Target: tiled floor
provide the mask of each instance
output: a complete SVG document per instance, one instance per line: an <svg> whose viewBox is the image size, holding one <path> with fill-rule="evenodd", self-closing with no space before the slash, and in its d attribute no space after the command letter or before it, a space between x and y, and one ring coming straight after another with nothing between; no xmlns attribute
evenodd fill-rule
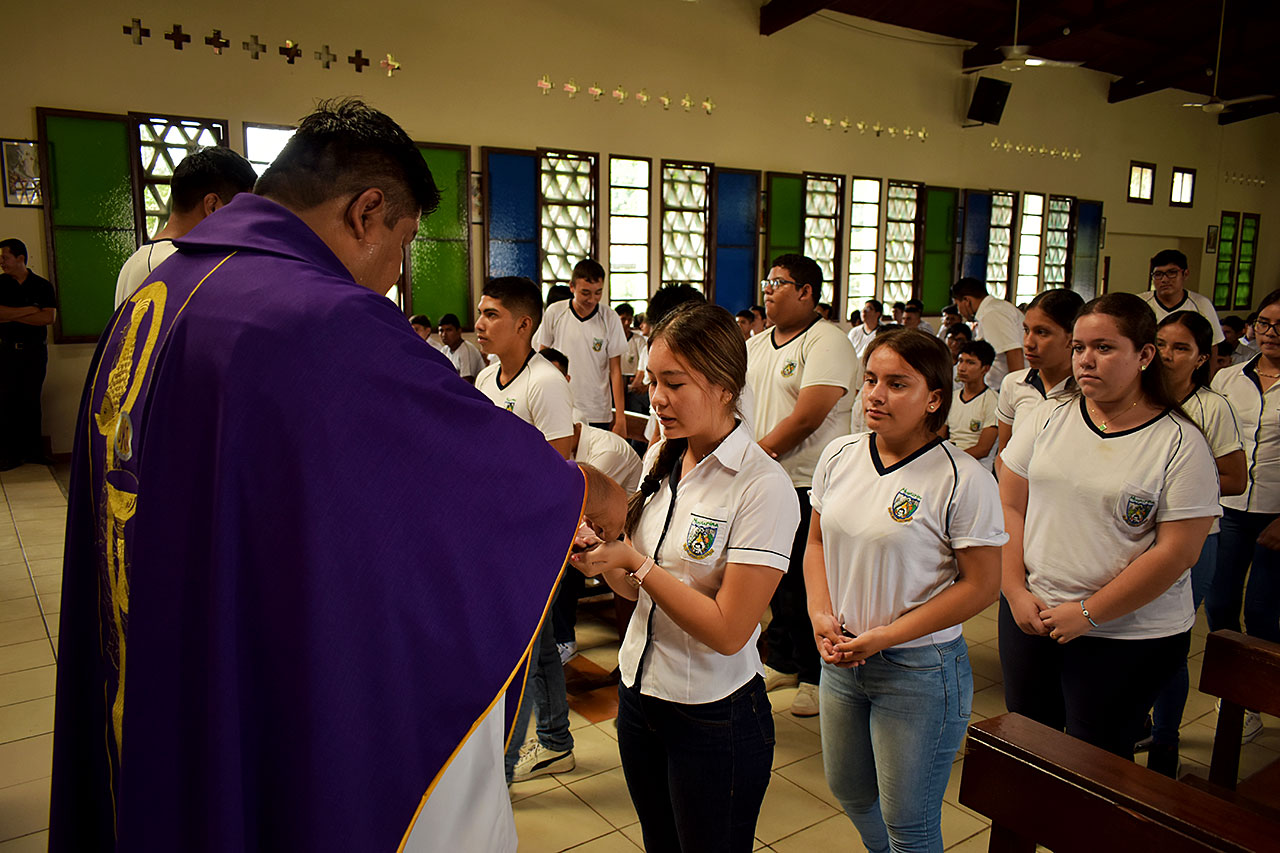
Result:
<svg viewBox="0 0 1280 853"><path fill-rule="evenodd" d="M54 663L58 623L65 496L48 467L27 466L0 475L0 853L32 853L45 850L53 717ZM620 853L640 849L640 830L622 778L612 720L611 688L590 685L616 666L617 635L606 613L589 608L578 628L582 656L571 664L571 720L577 765L573 772L515 785L513 800L522 853L571 850L583 853ZM777 734L773 776L757 829L758 849L786 852L826 848L862 852L858 836L835 802L823 779L818 718L800 720L787 713L794 689L772 693ZM1004 712L993 607L964 625L975 675L974 720ZM956 759L943 806L943 832L948 851L983 851L987 845L987 821L957 804L961 759ZM1213 699L1193 690L1187 705L1182 733L1183 770L1206 775L1213 733ZM1242 751L1242 773L1247 774L1280 757L1280 720L1267 717L1264 734ZM1205 631L1202 619L1193 633L1192 684L1197 683Z"/></svg>

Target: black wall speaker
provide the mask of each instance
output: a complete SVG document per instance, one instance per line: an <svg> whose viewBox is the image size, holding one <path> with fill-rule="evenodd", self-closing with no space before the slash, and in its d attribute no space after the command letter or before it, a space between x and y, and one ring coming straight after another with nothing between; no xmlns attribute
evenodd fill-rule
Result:
<svg viewBox="0 0 1280 853"><path fill-rule="evenodd" d="M995 125L999 125L1011 88L1011 83L989 78L978 78L967 115L967 120Z"/></svg>

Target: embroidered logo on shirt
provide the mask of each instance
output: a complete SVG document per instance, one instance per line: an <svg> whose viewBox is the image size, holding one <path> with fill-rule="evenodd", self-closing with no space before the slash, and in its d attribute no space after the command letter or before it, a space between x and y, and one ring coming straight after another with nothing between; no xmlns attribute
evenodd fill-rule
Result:
<svg viewBox="0 0 1280 853"><path fill-rule="evenodd" d="M601 351L604 341L600 338L593 338L593 351L597 352Z"/></svg>
<svg viewBox="0 0 1280 853"><path fill-rule="evenodd" d="M506 398L504 405L505 409L508 411L514 412L516 401L514 398Z"/></svg>
<svg viewBox="0 0 1280 853"><path fill-rule="evenodd" d="M720 521L693 515L684 546L685 553L695 559L702 559L711 553L717 535Z"/></svg>
<svg viewBox="0 0 1280 853"><path fill-rule="evenodd" d="M1132 496L1128 496L1125 514L1125 520L1128 525L1136 527L1144 523L1150 515L1155 505L1154 500Z"/></svg>
<svg viewBox="0 0 1280 853"><path fill-rule="evenodd" d="M978 419L974 419L969 422L969 428L971 432L980 432L982 427L981 420Z"/></svg>
<svg viewBox="0 0 1280 853"><path fill-rule="evenodd" d="M782 367L780 372L783 377L790 377L796 373L797 363L793 360L787 360Z"/></svg>
<svg viewBox="0 0 1280 853"><path fill-rule="evenodd" d="M910 521L921 502L921 497L905 489L898 491L893 500L889 511L893 520L901 523Z"/></svg>

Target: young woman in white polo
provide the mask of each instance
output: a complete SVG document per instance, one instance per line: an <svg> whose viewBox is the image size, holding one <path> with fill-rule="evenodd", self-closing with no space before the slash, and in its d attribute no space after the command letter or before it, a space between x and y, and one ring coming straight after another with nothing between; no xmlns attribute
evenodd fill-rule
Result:
<svg viewBox="0 0 1280 853"><path fill-rule="evenodd" d="M1179 311L1168 315L1158 324L1156 342L1170 392L1180 402L1184 412L1201 430L1208 440L1218 471L1220 494L1224 496L1241 494L1247 481L1245 459L1236 418L1227 399L1209 388L1209 361L1212 350L1212 327L1207 319L1194 311ZM1148 767L1176 779L1178 763L1179 731L1189 689L1189 676L1185 660L1162 689L1152 708L1152 734L1149 742L1140 742L1139 746L1148 749ZM1219 534L1216 518L1198 558L1189 571L1194 610L1204 598L1215 572Z"/></svg>
<svg viewBox="0 0 1280 853"><path fill-rule="evenodd" d="M1031 413L1004 451L1000 491L1010 540L1004 551L999 641L1007 708L1129 759L1156 694L1186 658L1194 615L1188 570L1197 560L1214 517L1219 516L1215 462L1201 430L1186 417L1167 387L1164 368L1155 347L1156 321L1149 307L1134 294L1116 293L1093 300L1083 308L1073 327L1073 372L1082 395L1063 401L1047 400Z"/></svg>
<svg viewBox="0 0 1280 853"><path fill-rule="evenodd" d="M1023 319L1023 354L1030 367L1008 374L1001 382L997 407L997 452L1002 451L1012 436L1019 414L1033 409L1046 399L1067 397L1075 393L1071 361L1071 332L1076 315L1084 303L1080 296L1072 291L1063 289L1051 289L1038 294L1029 305Z"/></svg>
<svg viewBox="0 0 1280 853"><path fill-rule="evenodd" d="M811 499L813 511L804 563L810 617L822 662L819 694L824 767L828 783L870 851L940 851L942 798L956 751L961 746L971 709L973 683L961 624L994 601L999 585L999 547L1005 540L996 482L978 460L937 437L952 403L952 361L946 344L916 329L885 332L868 345L861 397L869 433L838 438L825 447L815 469Z"/></svg>
<svg viewBox="0 0 1280 853"><path fill-rule="evenodd" d="M620 651L618 742L625 778L642 827L646 849L669 851L752 851L757 818L770 777L774 740L773 721L756 644L760 619L787 566L801 514L790 476L753 439L737 415L737 403L746 379L746 348L733 316L718 306L689 303L673 309L652 332L648 365L652 403L665 437L648 452L640 491L632 498L625 527L630 539L596 546L572 557L572 563L589 576L602 574L617 594L638 601Z"/></svg>

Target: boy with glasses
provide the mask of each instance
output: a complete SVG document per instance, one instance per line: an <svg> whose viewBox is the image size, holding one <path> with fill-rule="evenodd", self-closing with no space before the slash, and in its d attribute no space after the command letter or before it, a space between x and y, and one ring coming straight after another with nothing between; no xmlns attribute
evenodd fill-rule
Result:
<svg viewBox="0 0 1280 853"><path fill-rule="evenodd" d="M1213 341L1215 345L1224 341L1220 322L1211 300L1199 293L1187 290L1185 286L1188 276L1188 262L1185 254L1175 249L1168 249L1158 252L1151 260L1151 280L1154 290L1138 294L1151 306L1158 323L1170 314L1182 310L1194 311L1208 319L1213 330Z"/></svg>

